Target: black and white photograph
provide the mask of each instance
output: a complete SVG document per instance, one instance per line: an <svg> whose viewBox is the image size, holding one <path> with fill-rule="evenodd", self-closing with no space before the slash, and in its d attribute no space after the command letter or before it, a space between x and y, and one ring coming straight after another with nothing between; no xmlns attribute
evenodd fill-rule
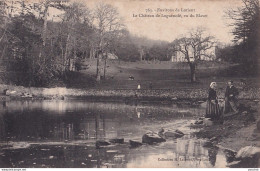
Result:
<svg viewBox="0 0 260 171"><path fill-rule="evenodd" d="M190 168L242 168L257 171L260 166L260 84L259 73L260 37L259 0L0 0L0 171L24 171L35 168L55 169L60 168Z"/></svg>

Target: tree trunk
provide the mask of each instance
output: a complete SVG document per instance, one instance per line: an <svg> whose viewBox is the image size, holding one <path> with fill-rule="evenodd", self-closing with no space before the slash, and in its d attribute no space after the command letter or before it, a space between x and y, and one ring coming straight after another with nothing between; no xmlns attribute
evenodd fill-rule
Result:
<svg viewBox="0 0 260 171"><path fill-rule="evenodd" d="M73 58L71 66L72 64L72 69L71 67L72 70L70 71L75 71L75 62L77 57L76 52L76 45L75 47L76 43L74 38L74 40L73 47L74 45L73 50Z"/></svg>
<svg viewBox="0 0 260 171"><path fill-rule="evenodd" d="M106 78L106 68L107 56L107 52L106 55L104 63L104 81Z"/></svg>
<svg viewBox="0 0 260 171"><path fill-rule="evenodd" d="M97 59L97 66L96 81L98 81L99 83L101 76L100 73L101 75L99 65L100 61L103 57L103 47L102 49L103 41L103 34L104 33L100 32L100 38L98 51L97 54L98 52Z"/></svg>
<svg viewBox="0 0 260 171"><path fill-rule="evenodd" d="M92 48L91 46L89 53L89 58L92 59Z"/></svg>
<svg viewBox="0 0 260 171"><path fill-rule="evenodd" d="M6 46L5 44L4 46L1 57L1 61L4 61L4 57Z"/></svg>
<svg viewBox="0 0 260 171"><path fill-rule="evenodd" d="M140 61L144 60L143 59L143 49L141 49L140 52Z"/></svg>
<svg viewBox="0 0 260 171"><path fill-rule="evenodd" d="M100 81L100 76L101 78L100 74L100 70L99 66L100 58L102 54L98 54L97 57L97 66L96 77L96 81L100 82L98 81Z"/></svg>
<svg viewBox="0 0 260 171"><path fill-rule="evenodd" d="M43 30L42 32L43 44L44 47L46 45L46 41L47 35L46 36L47 32L47 22L48 10L48 6L46 3L44 13L44 19L43 17L44 21Z"/></svg>
<svg viewBox="0 0 260 171"><path fill-rule="evenodd" d="M4 37L7 30L7 27L5 26L4 32L1 37L0 39L0 43L2 41Z"/></svg>
<svg viewBox="0 0 260 171"><path fill-rule="evenodd" d="M64 50L61 43L60 44L61 54L61 58L64 59ZM63 62L63 61L62 60L62 62ZM62 67L63 69L63 66Z"/></svg>
<svg viewBox="0 0 260 171"><path fill-rule="evenodd" d="M70 39L70 34L68 34L65 47L65 52L63 62L63 71L65 71L67 66L67 61L68 55L69 51L68 53L69 49L68 45L69 47L68 43Z"/></svg>
<svg viewBox="0 0 260 171"><path fill-rule="evenodd" d="M190 67L191 81L192 82L196 82L196 78L195 69L195 63L191 62L189 63Z"/></svg>
<svg viewBox="0 0 260 171"><path fill-rule="evenodd" d="M95 49L92 45L90 49L90 59L94 59L95 57Z"/></svg>

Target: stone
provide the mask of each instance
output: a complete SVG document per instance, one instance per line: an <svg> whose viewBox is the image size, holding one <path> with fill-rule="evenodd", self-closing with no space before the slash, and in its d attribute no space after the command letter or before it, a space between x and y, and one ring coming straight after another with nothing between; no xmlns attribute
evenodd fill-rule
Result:
<svg viewBox="0 0 260 171"><path fill-rule="evenodd" d="M6 96L12 96L17 94L17 92L15 91L10 90L6 90L5 93Z"/></svg>
<svg viewBox="0 0 260 171"><path fill-rule="evenodd" d="M124 138L113 138L115 139L110 139L109 141L110 143L114 143L123 144L124 142Z"/></svg>
<svg viewBox="0 0 260 171"><path fill-rule="evenodd" d="M247 146L242 148L237 152L236 158L238 159L249 158L255 157L253 156L258 155L260 154L260 148L258 147L251 146Z"/></svg>
<svg viewBox="0 0 260 171"><path fill-rule="evenodd" d="M213 125L213 121L209 118L205 118L203 121L204 125L208 126L212 126Z"/></svg>
<svg viewBox="0 0 260 171"><path fill-rule="evenodd" d="M110 143L106 141L102 140L97 140L96 143L96 147L98 148L102 146L106 146L110 145Z"/></svg>
<svg viewBox="0 0 260 171"><path fill-rule="evenodd" d="M149 132L145 134L144 134L142 138L142 143L152 144L155 143L165 142L166 140L158 135L158 134L153 132Z"/></svg>
<svg viewBox="0 0 260 171"><path fill-rule="evenodd" d="M237 168L241 163L241 161L234 161L229 163L225 166L228 167L233 168Z"/></svg>
<svg viewBox="0 0 260 171"><path fill-rule="evenodd" d="M179 130L178 129L174 131L170 130L165 130L162 128L158 133L159 136L167 138L170 137L175 138L179 138L185 135L184 134L184 133Z"/></svg>
<svg viewBox="0 0 260 171"><path fill-rule="evenodd" d="M183 136L184 136L184 133L181 131L177 129L176 128L175 132Z"/></svg>
<svg viewBox="0 0 260 171"><path fill-rule="evenodd" d="M136 148L142 146L142 143L138 141L133 140L129 140L130 146L132 148Z"/></svg>
<svg viewBox="0 0 260 171"><path fill-rule="evenodd" d="M199 124L203 124L203 120L196 120L194 124L199 125Z"/></svg>

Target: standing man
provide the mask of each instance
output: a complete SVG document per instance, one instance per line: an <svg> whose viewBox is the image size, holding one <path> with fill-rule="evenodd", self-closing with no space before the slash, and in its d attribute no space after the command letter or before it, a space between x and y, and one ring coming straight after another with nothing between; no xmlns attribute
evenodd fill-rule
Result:
<svg viewBox="0 0 260 171"><path fill-rule="evenodd" d="M238 103L237 97L239 94L239 93L236 87L234 87L233 82L231 79L229 82L228 80L228 85L226 89L225 95L225 99L224 114L232 111L233 112L238 113L239 111L237 107L238 107L237 103Z"/></svg>

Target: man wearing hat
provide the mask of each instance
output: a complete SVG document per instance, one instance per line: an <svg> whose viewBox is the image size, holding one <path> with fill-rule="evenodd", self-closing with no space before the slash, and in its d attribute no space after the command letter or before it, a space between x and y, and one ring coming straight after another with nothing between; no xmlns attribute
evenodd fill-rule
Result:
<svg viewBox="0 0 260 171"><path fill-rule="evenodd" d="M225 95L225 99L224 114L232 111L233 112L238 113L239 111L237 107L237 103L238 103L237 97L239 94L239 93L236 87L234 87L233 82L231 79L229 82L228 80L228 85L226 89Z"/></svg>

